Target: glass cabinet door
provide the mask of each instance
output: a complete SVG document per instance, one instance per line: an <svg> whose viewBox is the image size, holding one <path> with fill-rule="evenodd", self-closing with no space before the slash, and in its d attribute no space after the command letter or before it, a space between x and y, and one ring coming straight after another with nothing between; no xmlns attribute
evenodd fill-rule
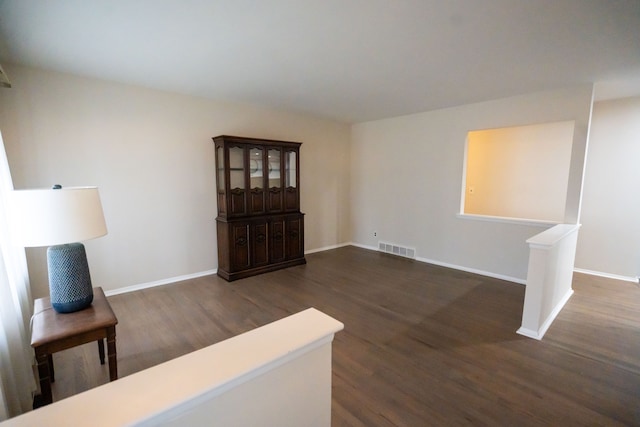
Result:
<svg viewBox="0 0 640 427"><path fill-rule="evenodd" d="M297 151L285 151L285 181L284 204L284 211L295 211L299 209L299 195L297 185L298 178L297 171Z"/></svg>
<svg viewBox="0 0 640 427"><path fill-rule="evenodd" d="M238 189L243 190L245 189L244 151L244 149L240 147L229 147L229 158L230 180L230 190Z"/></svg>
<svg viewBox="0 0 640 427"><path fill-rule="evenodd" d="M264 174L263 172L264 168L263 149L254 147L250 149L249 160L250 182L250 189L263 189L264 183Z"/></svg>
<svg viewBox="0 0 640 427"><path fill-rule="evenodd" d="M246 214L247 210L246 198L247 188L245 164L245 148L236 146L230 146L228 150L229 160L229 192L228 196L229 202L229 215L242 215Z"/></svg>
<svg viewBox="0 0 640 427"><path fill-rule="evenodd" d="M216 151L217 165L217 173L218 191L220 192L225 190L225 180L224 157L224 149L222 146L218 146Z"/></svg>
<svg viewBox="0 0 640 427"><path fill-rule="evenodd" d="M265 187L264 148L262 147L251 147L249 150L249 177L250 181L249 202L249 214L259 214L264 213L265 207L265 196L264 191Z"/></svg>
<svg viewBox="0 0 640 427"><path fill-rule="evenodd" d="M269 169L268 180L268 196L267 203L268 201L267 210L270 212L277 212L282 211L282 179L283 175L281 172L282 163L281 148L270 148L268 151L268 165Z"/></svg>
<svg viewBox="0 0 640 427"><path fill-rule="evenodd" d="M269 175L269 188L281 188L281 155L279 149L268 149Z"/></svg>
<svg viewBox="0 0 640 427"><path fill-rule="evenodd" d="M289 151L286 153L285 164L285 168L286 174L285 181L286 179L285 185L287 188L292 187L294 188L297 187L297 171L296 152Z"/></svg>

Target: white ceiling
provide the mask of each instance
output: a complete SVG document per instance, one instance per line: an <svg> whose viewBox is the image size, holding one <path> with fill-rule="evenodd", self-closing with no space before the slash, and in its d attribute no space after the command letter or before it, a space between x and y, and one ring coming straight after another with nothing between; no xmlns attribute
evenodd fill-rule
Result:
<svg viewBox="0 0 640 427"><path fill-rule="evenodd" d="M316 115L346 122L366 121L589 82L630 81L640 83L640 0L204 0L0 0L0 61L38 67L217 99L250 103Z"/></svg>

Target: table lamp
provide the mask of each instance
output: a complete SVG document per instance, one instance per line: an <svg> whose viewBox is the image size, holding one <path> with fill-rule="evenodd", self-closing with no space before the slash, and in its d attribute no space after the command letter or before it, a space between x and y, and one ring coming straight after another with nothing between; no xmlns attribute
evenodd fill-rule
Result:
<svg viewBox="0 0 640 427"><path fill-rule="evenodd" d="M92 304L93 292L85 248L79 241L92 239L108 234L97 187L71 187L63 188L59 185L54 185L52 189L16 190L12 192L12 202L15 230L18 243L25 247L33 247L48 246L47 255L50 297L52 306L58 313L68 313L81 310Z"/></svg>

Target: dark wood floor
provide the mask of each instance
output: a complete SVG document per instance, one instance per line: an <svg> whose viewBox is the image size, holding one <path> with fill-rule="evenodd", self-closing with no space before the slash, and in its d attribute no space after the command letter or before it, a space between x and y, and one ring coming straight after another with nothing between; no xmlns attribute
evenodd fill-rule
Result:
<svg viewBox="0 0 640 427"><path fill-rule="evenodd" d="M640 290L636 284L574 274L574 294L541 342L515 334L520 325L525 288L520 285L351 247L307 255L308 264L230 283L211 276L108 298L119 320L117 340L119 373L122 377L313 306L343 322L346 328L335 336L333 350L333 426L511 425L640 425ZM98 364L96 343L55 354L56 380L53 389L56 400L109 381L107 368Z"/></svg>

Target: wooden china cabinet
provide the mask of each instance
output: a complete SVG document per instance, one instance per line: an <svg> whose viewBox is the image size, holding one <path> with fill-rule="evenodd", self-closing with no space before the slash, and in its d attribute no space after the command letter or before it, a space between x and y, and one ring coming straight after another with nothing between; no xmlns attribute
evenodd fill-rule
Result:
<svg viewBox="0 0 640 427"><path fill-rule="evenodd" d="M283 268L306 263L304 256L304 214L300 212L300 182L299 153L301 143L222 135L213 138L215 145L216 179L218 214L217 219L218 275L229 281Z"/></svg>

